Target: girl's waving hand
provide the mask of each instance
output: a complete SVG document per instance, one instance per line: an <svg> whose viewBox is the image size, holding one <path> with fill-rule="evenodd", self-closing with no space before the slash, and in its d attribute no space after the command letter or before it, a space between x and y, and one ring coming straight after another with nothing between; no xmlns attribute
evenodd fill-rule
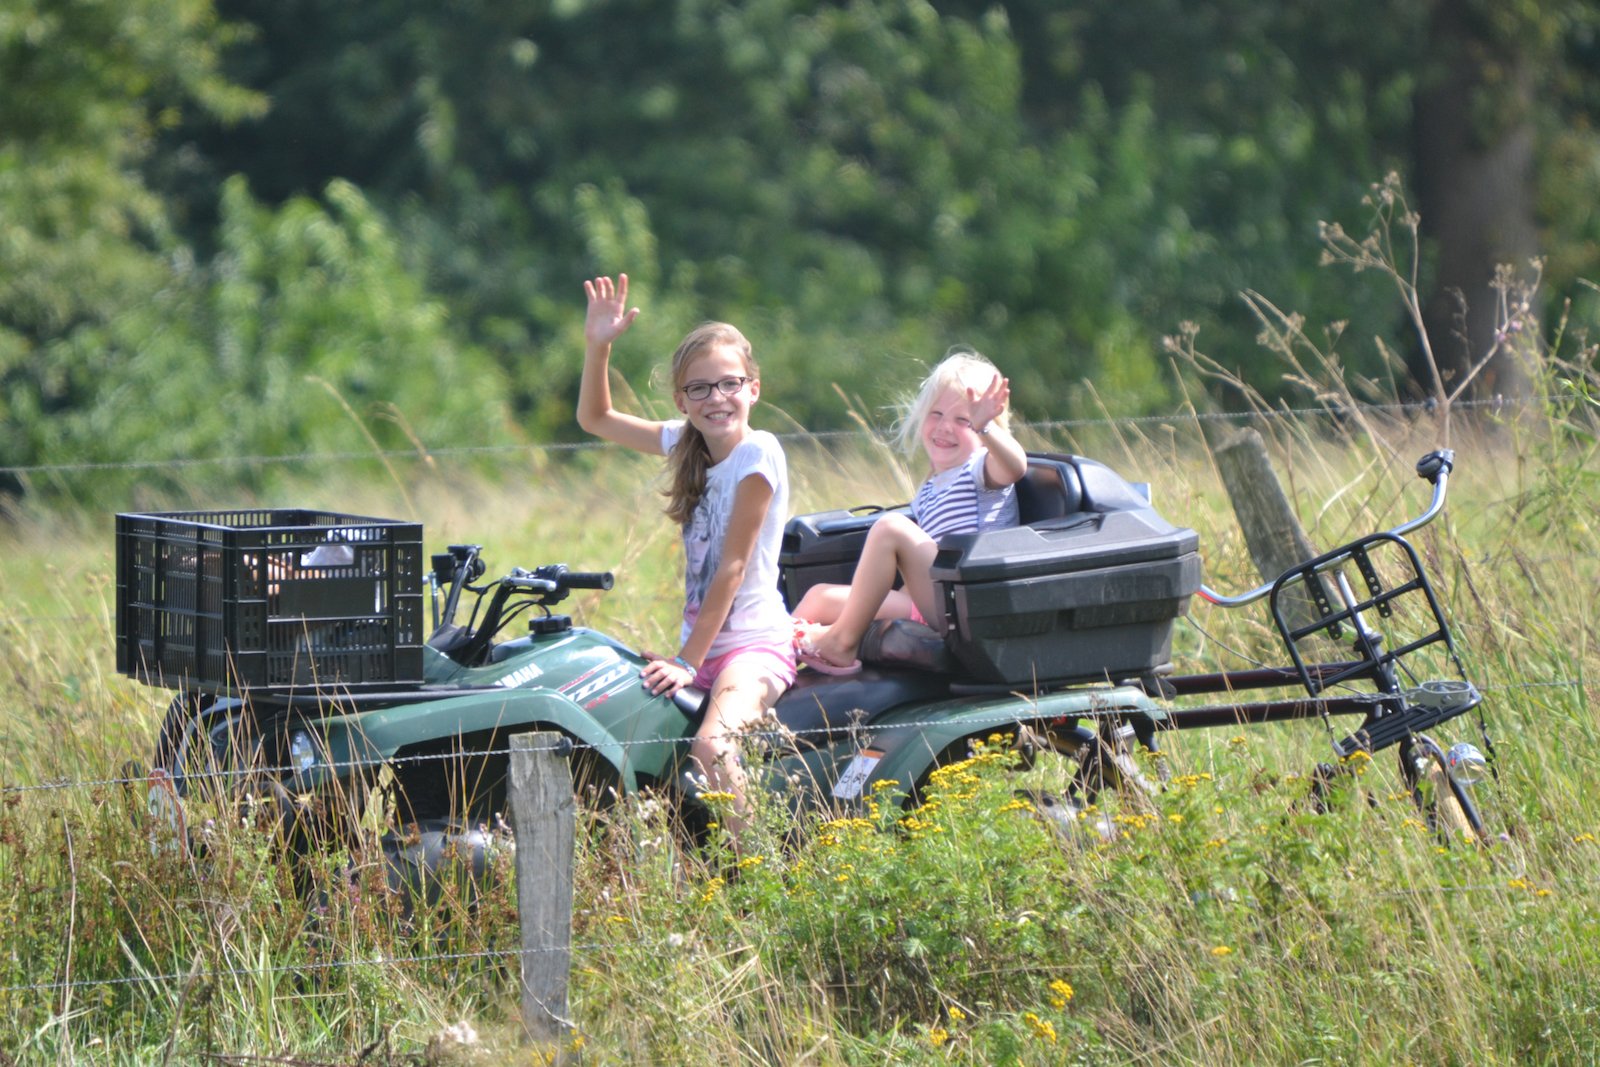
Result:
<svg viewBox="0 0 1600 1067"><path fill-rule="evenodd" d="M610 345L629 328L639 313L638 307L627 309L628 276L620 273L615 283L608 275L584 281L584 288L588 298L588 307L585 324L585 341L588 346Z"/></svg>

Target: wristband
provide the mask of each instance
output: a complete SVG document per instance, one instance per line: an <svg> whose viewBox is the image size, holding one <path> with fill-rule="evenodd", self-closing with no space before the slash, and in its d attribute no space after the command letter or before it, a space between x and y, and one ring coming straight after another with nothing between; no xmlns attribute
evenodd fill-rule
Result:
<svg viewBox="0 0 1600 1067"><path fill-rule="evenodd" d="M697 669L691 664L681 655L677 655L672 658L672 662L682 667L687 670L693 675L698 673Z"/></svg>

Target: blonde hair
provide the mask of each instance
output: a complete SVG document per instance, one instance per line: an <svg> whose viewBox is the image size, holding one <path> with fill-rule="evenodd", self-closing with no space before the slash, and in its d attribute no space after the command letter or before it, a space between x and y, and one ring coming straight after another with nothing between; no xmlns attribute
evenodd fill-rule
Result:
<svg viewBox="0 0 1600 1067"><path fill-rule="evenodd" d="M954 346L922 382L916 394L899 405L900 414L893 432L893 440L907 455L915 455L921 443L921 427L937 398L948 388L973 389L981 393L987 390L1000 372L993 363L976 350L962 346ZM1000 413L993 422L1009 431L1009 408Z"/></svg>
<svg viewBox="0 0 1600 1067"><path fill-rule="evenodd" d="M666 515L680 526L688 524L705 491L710 455L703 435L685 418L682 432L668 457L667 466L671 483L664 494L667 498ZM716 345L729 345L737 351L750 378L759 380L759 370L749 341L735 326L721 322L707 322L695 328L682 341L672 356L670 367L672 387L676 391L684 386L688 365Z"/></svg>

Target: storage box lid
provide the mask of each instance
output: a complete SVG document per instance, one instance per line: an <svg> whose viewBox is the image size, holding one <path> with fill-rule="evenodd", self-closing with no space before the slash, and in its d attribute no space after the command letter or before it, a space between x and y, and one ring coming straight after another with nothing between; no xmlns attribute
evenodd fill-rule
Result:
<svg viewBox="0 0 1600 1067"><path fill-rule="evenodd" d="M785 527L779 553L779 566L803 566L845 561L853 563L858 559L865 536L877 519L889 511L908 511L905 507L868 510L864 509L851 510L841 509L791 517Z"/></svg>
<svg viewBox="0 0 1600 1067"><path fill-rule="evenodd" d="M1191 529L1173 527L1151 508L1102 512L1079 512L1039 524L943 538L931 571L935 582L964 583L1012 580L1169 559L1198 550L1198 535Z"/></svg>

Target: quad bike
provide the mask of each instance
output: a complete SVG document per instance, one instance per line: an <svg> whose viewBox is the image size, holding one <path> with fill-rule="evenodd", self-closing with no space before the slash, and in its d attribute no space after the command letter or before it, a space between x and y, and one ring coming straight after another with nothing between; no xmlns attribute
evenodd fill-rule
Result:
<svg viewBox="0 0 1600 1067"><path fill-rule="evenodd" d="M761 734L758 778L798 808L852 808L890 779L915 803L931 771L998 732L1017 746L1023 764L1054 757L1069 771L1064 789L1035 800L1064 818L1082 810L1107 786L1160 789L1159 738L1164 731L1358 715L1360 725L1332 743L1339 761L1398 747L1403 780L1440 825L1485 834L1469 783L1485 762L1470 745L1445 750L1426 732L1480 705L1480 694L1463 675L1441 607L1407 534L1443 509L1453 454L1438 450L1417 464L1434 497L1423 516L1305 561L1264 586L1230 598L1201 585L1196 534L1163 521L1142 491L1092 459L1037 453L1018 489L1023 526L944 539L932 570L948 617L945 634L909 622L875 623L862 649L863 671L839 677L803 669ZM509 736L531 730L560 734L580 790L596 803L643 789L661 790L689 810L697 806L688 752L705 696L696 690L653 696L640 682L645 661L635 649L552 610L575 590L610 590L613 577L549 564L488 580L479 545L451 545L423 572L419 526L324 512L245 511L118 516L118 667L126 674L176 691L159 733L149 778L149 811L181 828L198 797L275 810L300 844L346 831L381 809L397 879L413 878L449 854L481 863L506 802ZM1196 597L1225 609L1267 599L1289 664L1177 676L1169 665L1173 623ZM815 581L847 581L877 508L796 517L788 525L781 560L783 591L790 605ZM1415 678L1411 663L1441 650L1447 678ZM1240 693L1293 688L1299 694L1246 702ZM1376 629L1378 620L1417 629L1391 641ZM420 634L425 589L432 592L432 634ZM1315 641L1331 642L1341 655L1310 659ZM1318 782L1337 774L1337 762L1319 768Z"/></svg>

